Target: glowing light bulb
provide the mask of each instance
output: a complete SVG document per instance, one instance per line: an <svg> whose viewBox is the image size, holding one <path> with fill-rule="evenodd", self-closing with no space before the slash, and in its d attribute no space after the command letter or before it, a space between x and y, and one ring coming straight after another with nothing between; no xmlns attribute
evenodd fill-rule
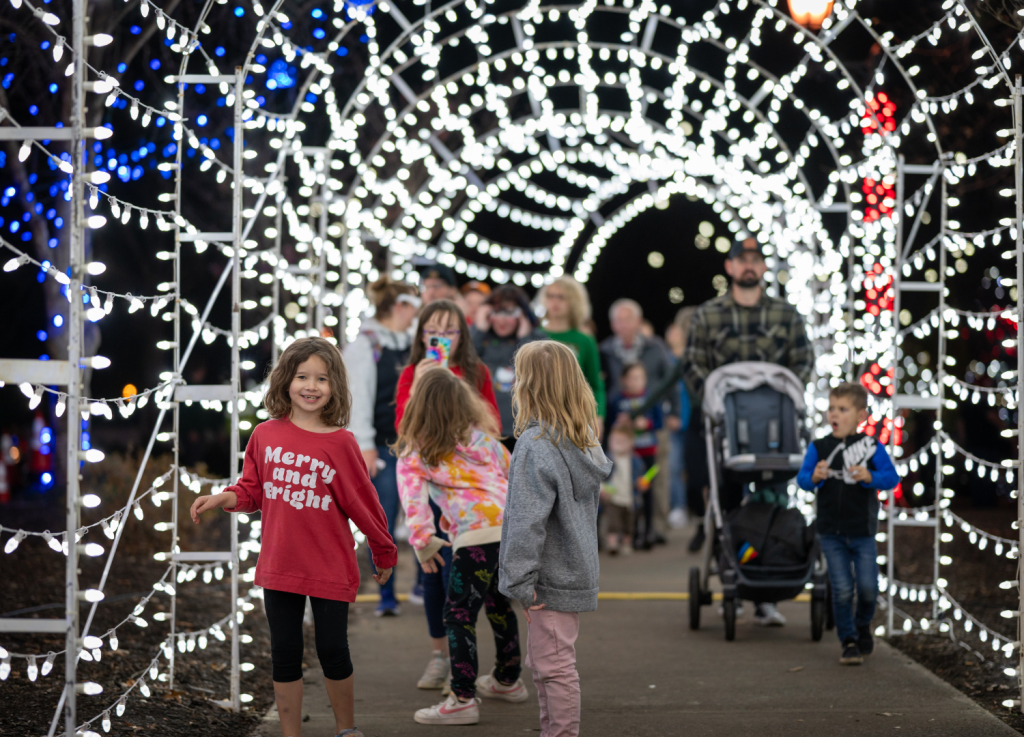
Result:
<svg viewBox="0 0 1024 737"><path fill-rule="evenodd" d="M82 552L89 557L97 557L103 555L105 551L103 547L97 543L89 543L84 546L84 550Z"/></svg>
<svg viewBox="0 0 1024 737"><path fill-rule="evenodd" d="M97 229L101 228L106 224L107 220L105 216L99 215L93 215L88 217L86 222L88 227L92 229Z"/></svg>
<svg viewBox="0 0 1024 737"><path fill-rule="evenodd" d="M109 733L111 728L111 720L109 711L104 711L101 718L101 724L102 728L105 732Z"/></svg>
<svg viewBox="0 0 1024 737"><path fill-rule="evenodd" d="M43 664L41 670L41 675L44 677L48 675L51 671L57 654L53 652L49 652L45 662Z"/></svg>
<svg viewBox="0 0 1024 737"><path fill-rule="evenodd" d="M95 463L103 461L105 457L104 453L97 449L93 448L80 453L80 457L87 462L91 463Z"/></svg>
<svg viewBox="0 0 1024 737"><path fill-rule="evenodd" d="M103 689L101 685L94 682L87 681L87 682L76 684L76 692L88 695L98 695L102 693Z"/></svg>
<svg viewBox="0 0 1024 737"><path fill-rule="evenodd" d="M83 599L91 603L102 601L105 597L104 593L98 589L88 589L82 592ZM92 649L98 648L100 645L93 645Z"/></svg>
<svg viewBox="0 0 1024 737"><path fill-rule="evenodd" d="M11 671L10 661L10 657L4 657L0 662L0 681L6 681Z"/></svg>
<svg viewBox="0 0 1024 737"><path fill-rule="evenodd" d="M63 54L64 46L64 38L59 38L53 49L53 56L54 62L59 62ZM18 1L20 5L20 0L18 0Z"/></svg>
<svg viewBox="0 0 1024 737"><path fill-rule="evenodd" d="M87 36L85 40L87 44L90 44L97 47L104 47L108 45L113 41L113 37L111 35L102 33L91 36Z"/></svg>
<svg viewBox="0 0 1024 737"><path fill-rule="evenodd" d="M8 539L4 547L4 551L7 555L13 553L18 547L20 543L24 538L26 534L24 531L19 530L14 536ZM0 648L0 657L6 655L6 651Z"/></svg>
<svg viewBox="0 0 1024 737"><path fill-rule="evenodd" d="M30 681L35 682L38 676L39 670L37 664L35 655L30 655L28 658L27 674Z"/></svg>

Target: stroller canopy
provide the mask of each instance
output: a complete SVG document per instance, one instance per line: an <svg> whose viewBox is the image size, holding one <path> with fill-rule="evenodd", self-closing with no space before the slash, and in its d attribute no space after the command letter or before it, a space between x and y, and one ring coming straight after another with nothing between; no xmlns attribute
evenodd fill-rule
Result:
<svg viewBox="0 0 1024 737"><path fill-rule="evenodd" d="M735 391L748 391L766 385L790 398L797 412L802 413L806 410L804 399L806 387L790 370L782 366L767 362L744 361L728 364L712 371L705 382L703 404L703 413L716 422L722 421L725 415L725 397Z"/></svg>

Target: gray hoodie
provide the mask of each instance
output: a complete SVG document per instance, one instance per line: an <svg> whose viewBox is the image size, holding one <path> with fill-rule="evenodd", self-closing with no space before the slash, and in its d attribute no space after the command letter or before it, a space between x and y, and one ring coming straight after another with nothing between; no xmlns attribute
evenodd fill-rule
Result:
<svg viewBox="0 0 1024 737"><path fill-rule="evenodd" d="M547 610L573 612L596 610L599 582L597 515L601 482L609 476L613 465L598 446L582 451L565 438L557 447L548 437L540 437L541 425L532 421L519 438L512 456L499 559L499 591L524 605L545 604Z"/></svg>

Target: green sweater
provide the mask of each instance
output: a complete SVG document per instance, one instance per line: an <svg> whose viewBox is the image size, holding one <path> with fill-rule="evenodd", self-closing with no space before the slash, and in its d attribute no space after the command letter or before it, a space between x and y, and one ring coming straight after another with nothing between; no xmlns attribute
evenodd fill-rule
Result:
<svg viewBox="0 0 1024 737"><path fill-rule="evenodd" d="M606 398L605 385L601 375L601 369L600 358L597 344L594 338L576 329L563 332L544 331L550 339L564 344L573 350L578 360L584 375L593 392L597 405L598 416L604 418L606 413Z"/></svg>

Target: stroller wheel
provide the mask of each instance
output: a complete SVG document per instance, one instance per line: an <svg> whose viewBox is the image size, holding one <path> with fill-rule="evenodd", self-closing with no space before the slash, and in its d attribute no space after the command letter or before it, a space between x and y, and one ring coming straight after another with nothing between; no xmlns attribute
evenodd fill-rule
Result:
<svg viewBox="0 0 1024 737"><path fill-rule="evenodd" d="M723 600L723 615L725 626L725 637L727 641L733 641L735 638L736 608L737 604L735 598L728 598Z"/></svg>
<svg viewBox="0 0 1024 737"><path fill-rule="evenodd" d="M689 577L689 597L688 601L689 609L689 623L690 629L695 630L699 629L702 599L702 593L700 587L701 573L700 568L695 566L690 568Z"/></svg>
<svg viewBox="0 0 1024 737"><path fill-rule="evenodd" d="M818 643L822 638L826 616L826 603L824 599L816 598L812 598L811 603L811 624L812 640Z"/></svg>

